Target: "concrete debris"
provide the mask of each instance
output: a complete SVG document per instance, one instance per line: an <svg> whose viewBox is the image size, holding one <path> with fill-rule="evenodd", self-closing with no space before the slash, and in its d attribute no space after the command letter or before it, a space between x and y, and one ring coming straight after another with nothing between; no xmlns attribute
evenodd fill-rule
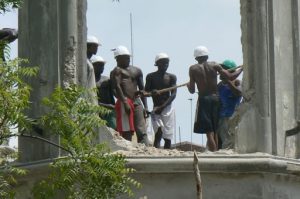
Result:
<svg viewBox="0 0 300 199"><path fill-rule="evenodd" d="M179 157L193 156L194 152L192 151L183 151L176 149L166 150L168 149L160 149L153 147L148 147L143 144L128 141L124 139L115 131L114 130L107 127L102 127L101 130L100 137L100 141L102 142L106 142L110 147L112 151L112 153L117 154L121 154L130 157L138 157L149 156L154 157L167 156L174 157L181 156ZM217 155L229 155L236 154L236 152L232 150L220 150L216 152L205 151L204 153L198 152L196 153L199 154L204 154L208 155L212 154Z"/></svg>

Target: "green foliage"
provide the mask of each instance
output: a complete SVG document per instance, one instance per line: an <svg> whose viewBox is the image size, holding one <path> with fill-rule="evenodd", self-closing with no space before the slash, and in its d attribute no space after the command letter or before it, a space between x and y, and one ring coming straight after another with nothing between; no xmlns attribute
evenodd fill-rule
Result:
<svg viewBox="0 0 300 199"><path fill-rule="evenodd" d="M4 159L0 162L1 167L0 174L0 198L12 199L15 198L14 186L17 185L17 181L15 177L17 176L21 176L26 174L26 171L22 169L16 168L11 166L9 161L7 160L14 159L15 159L16 153L12 153L12 154L7 155L4 157L0 157Z"/></svg>
<svg viewBox="0 0 300 199"><path fill-rule="evenodd" d="M12 133L12 128L17 127L21 130L28 129L30 126L31 120L25 116L23 112L29 105L30 90L31 90L30 86L26 84L23 80L23 78L33 76L37 73L38 69L34 67L20 67L21 64L25 64L27 61L20 59L14 59L6 62L0 61L0 145L5 139L3 138L9 137Z"/></svg>
<svg viewBox="0 0 300 199"><path fill-rule="evenodd" d="M10 56L10 46L8 45L7 44L5 41L0 41L0 59L2 60L3 57L5 60L9 60Z"/></svg>
<svg viewBox="0 0 300 199"><path fill-rule="evenodd" d="M60 135L61 147L70 154L66 157L55 161L52 166L52 173L48 178L37 185L33 191L34 198L42 199L53 198L57 198L57 193L64 193L66 198L81 198L92 199L97 198L101 199L112 198L120 194L124 194L132 195L131 186L141 186L136 181L126 176L133 171L125 167L126 162L124 157L119 155L110 154L108 149L102 144L96 144L98 129L105 122L98 116L108 112L108 110L88 102L83 96L86 96L88 91L82 88L76 86L72 86L66 89L57 88L50 97L43 100L44 104L49 108L49 112L41 118L40 125L43 129L47 129L56 134Z"/></svg>
<svg viewBox="0 0 300 199"><path fill-rule="evenodd" d="M27 63L27 61L19 59L4 61L0 60L0 145L9 138L16 135L13 131L17 127L21 130L30 128L31 124L31 120L24 115L23 111L28 108L29 102L30 92L30 88L22 79L26 77L34 76L37 72L38 68L23 67L19 67L23 64ZM16 153L11 153L5 154L1 153L0 170L0 198L14 198L13 186L17 183L15 179L15 175L21 175L26 174L24 170L16 168L10 166L10 161L16 158Z"/></svg>
<svg viewBox="0 0 300 199"><path fill-rule="evenodd" d="M11 9L15 9L20 7L23 1L24 0L0 0L0 14L1 14L11 11Z"/></svg>

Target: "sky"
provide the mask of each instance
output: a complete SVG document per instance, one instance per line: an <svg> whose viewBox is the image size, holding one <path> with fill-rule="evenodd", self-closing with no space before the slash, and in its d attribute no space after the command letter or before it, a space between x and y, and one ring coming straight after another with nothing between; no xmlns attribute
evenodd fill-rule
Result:
<svg viewBox="0 0 300 199"><path fill-rule="evenodd" d="M133 64L142 69L145 78L148 73L153 72L157 69L154 65L154 60L156 55L161 52L167 53L170 58L170 62L168 72L177 75L177 84L181 84L189 81L188 70L190 65L196 63L193 56L193 52L194 48L200 45L205 45L210 51L209 60L221 63L226 59L233 59L238 65L242 64L242 54L240 20L240 5L239 0L190 0L186 1L178 0L120 0L119 2L110 0L88 0L87 23L89 35L93 35L97 37L102 45L98 50L98 55L102 56L107 62L105 68L104 75L109 75L110 72L116 65L111 49L121 45L127 46L132 52L131 43L130 14L132 14L133 56ZM191 123L194 119L197 98L197 94L191 95L185 86L177 90L177 96L173 103L176 111L176 141L192 141L196 144L202 144L206 141L205 137L197 134L191 133ZM0 28L8 27L17 28L17 10L0 16ZM11 57L13 58L17 56L17 41L11 45L12 52ZM149 110L152 110L152 100L148 97L148 102ZM180 131L181 139L179 139L179 127Z"/></svg>

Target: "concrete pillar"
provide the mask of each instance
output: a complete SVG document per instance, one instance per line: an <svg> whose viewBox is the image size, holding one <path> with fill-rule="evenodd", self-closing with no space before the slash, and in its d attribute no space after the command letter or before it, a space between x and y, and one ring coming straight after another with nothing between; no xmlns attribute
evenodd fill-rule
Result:
<svg viewBox="0 0 300 199"><path fill-rule="evenodd" d="M299 79L297 73L299 74L299 29L299 17L298 12L295 8L298 1L294 0L263 0L259 1L245 0L241 0L241 11L242 19L241 23L243 52L245 68L244 75L243 88L248 101L244 105L247 109L240 122L236 138L236 146L238 151L243 153L252 152L264 152L281 156L288 156L295 157L297 147L295 138L287 140L287 147L285 147L285 131L295 127L299 100L299 91L295 92L299 85Z"/></svg>
<svg viewBox="0 0 300 199"><path fill-rule="evenodd" d="M86 56L86 52L80 51L85 48L85 41L83 36L79 37L77 36L86 32L86 22L83 14L79 15L80 4L87 1L81 0L24 0L22 8L19 12L19 56L30 60L30 66L38 66L40 69L38 76L27 80L32 87L31 100L32 104L31 108L28 112L28 116L32 118L38 118L47 111L41 104L41 99L51 94L56 86L67 86L71 83L79 82L79 76L77 71L82 71L81 67L86 67L86 60L82 57ZM20 162L32 161L50 158L54 158L59 156L59 150L55 147L43 142L26 138L19 138ZM56 143L60 141L58 137L49 135L49 132L44 131L42 135L33 132L34 135L42 136Z"/></svg>
<svg viewBox="0 0 300 199"><path fill-rule="evenodd" d="M296 120L300 122L300 1L298 0L293 0L294 5L293 6L293 21L294 37L293 35L294 41L294 66L295 84L294 90L295 96L295 110ZM300 158L300 135L298 135L296 144L297 148L296 154L296 158Z"/></svg>

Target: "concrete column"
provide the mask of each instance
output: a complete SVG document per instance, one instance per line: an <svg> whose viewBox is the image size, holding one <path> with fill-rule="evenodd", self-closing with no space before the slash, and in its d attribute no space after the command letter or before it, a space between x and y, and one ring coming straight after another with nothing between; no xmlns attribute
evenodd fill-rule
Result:
<svg viewBox="0 0 300 199"><path fill-rule="evenodd" d="M294 127L296 123L297 96L295 94L298 81L294 70L299 70L297 66L300 62L297 59L299 40L295 39L295 26L299 29L299 24L294 23L295 19L295 0L289 0L284 1L278 0L264 0L258 1L246 0L241 0L241 11L242 19L241 23L242 33L242 39L244 62L246 66L244 74L243 89L248 100L243 106L248 107L240 122L236 139L236 147L239 152L264 152L276 155L284 156L285 155L294 157L296 150L296 140L288 140L285 148L285 131Z"/></svg>
<svg viewBox="0 0 300 199"><path fill-rule="evenodd" d="M32 87L31 101L32 103L31 108L28 112L28 116L32 118L38 118L47 111L41 104L41 99L51 94L56 86L68 86L69 84L78 82L78 77L77 70L86 65L78 62L84 59L78 59L79 55L82 57L86 56L86 52L78 51L83 48L79 44L83 45L82 36L78 42L78 36L79 32L84 32L86 22L82 15L78 15L78 0L24 0L22 8L19 12L19 56L30 60L30 66L38 66L40 69L38 76L27 80ZM43 142L26 138L19 138L20 161L25 162L58 157L59 151L57 148ZM46 130L42 134L38 134L33 131L33 135L41 136L57 143L59 142L59 137L50 135ZM76 25L80 22L81 26ZM86 2L81 0L79 2Z"/></svg>
<svg viewBox="0 0 300 199"><path fill-rule="evenodd" d="M299 32L300 26L300 1L298 0L293 0L293 27L294 33L293 37L294 41L293 43L294 49L294 66L295 84L294 88L295 98L295 108L296 106L295 112L296 120L300 122L300 45L299 47L300 41L300 30ZM300 135L298 135L297 138L296 146L297 146L296 158L300 158Z"/></svg>

